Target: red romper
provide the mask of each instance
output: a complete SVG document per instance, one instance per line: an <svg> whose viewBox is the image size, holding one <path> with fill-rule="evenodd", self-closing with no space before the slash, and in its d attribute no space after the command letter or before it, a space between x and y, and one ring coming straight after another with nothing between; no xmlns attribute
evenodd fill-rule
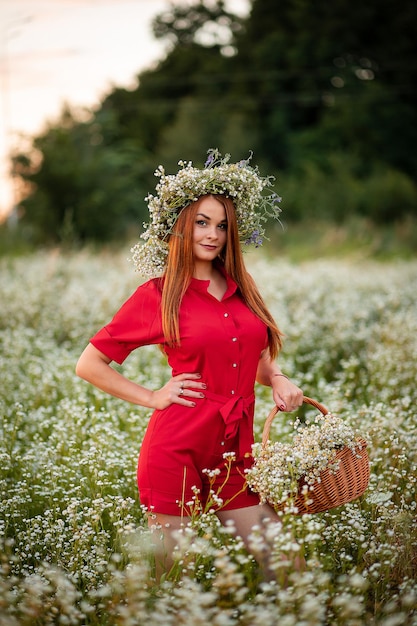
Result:
<svg viewBox="0 0 417 626"><path fill-rule="evenodd" d="M223 501L222 510L242 508L260 503L258 496L244 486L243 470L251 463L250 451L253 440L254 388L257 367L261 353L267 346L267 329L264 323L248 309L237 291L237 285L226 274L227 290L220 302L208 292L209 281L193 279L183 298L179 315L181 346L172 348L164 346L173 377L182 373L200 373L202 382L206 383L205 398L195 400L197 406L190 408L174 404L163 410L155 410L151 417L140 451L137 476L141 503L150 511L171 515L187 514L187 504L193 500L196 487L199 491L198 499L205 505L211 487L216 493L227 477L224 453L234 452L236 456L228 480L218 494ZM161 317L161 279L153 279L141 285L119 310L111 321L91 339L91 343L109 358L121 364L132 350L140 346L152 344L164 344ZM206 470L219 470L214 485L210 485Z"/></svg>

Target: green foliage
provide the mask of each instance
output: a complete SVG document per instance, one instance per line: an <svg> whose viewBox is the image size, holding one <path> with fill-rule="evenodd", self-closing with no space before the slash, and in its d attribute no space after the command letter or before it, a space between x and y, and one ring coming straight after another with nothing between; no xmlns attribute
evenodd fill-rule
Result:
<svg viewBox="0 0 417 626"><path fill-rule="evenodd" d="M363 181L363 184L361 189L359 211L373 220L383 223L389 223L398 220L407 215L416 215L417 199L417 186L413 180L400 171L389 168L376 167L369 177Z"/></svg>
<svg viewBox="0 0 417 626"><path fill-rule="evenodd" d="M170 9L155 18L153 25L153 31L156 38L166 38L171 41L174 46L188 46L199 42L204 45L224 47L233 43L235 35L242 30L242 19L226 10L224 0L215 0L211 2L201 0L201 2L187 5L171 5Z"/></svg>
<svg viewBox="0 0 417 626"><path fill-rule="evenodd" d="M115 145L111 143L112 121L99 116L85 122L76 121L70 111L65 111L58 125L50 128L34 141L34 152L30 158L19 154L15 159L15 168L35 190L21 203L25 213L24 222L32 228L32 239L36 242L50 242L63 241L72 243L95 240L104 241L126 234L128 227L138 218L138 207L145 194L140 192L142 188L139 175L142 168L140 162L144 152L126 140Z"/></svg>
<svg viewBox="0 0 417 626"><path fill-rule="evenodd" d="M319 163L313 159L305 159L287 176L282 176L280 181L282 194L285 199L284 220L288 214L289 221L311 220L326 221L338 224L347 223L355 216L367 217L377 225L390 224L401 221L408 215L416 215L417 199L417 186L411 178L402 172L376 161L365 175L361 171L359 159L348 154L338 153L330 153Z"/></svg>
<svg viewBox="0 0 417 626"><path fill-rule="evenodd" d="M244 19L233 15L222 0L196 1L171 6L153 21L154 35L168 41L167 55L153 68L139 74L137 88L130 90L117 88L107 95L87 122L64 112L60 121L34 140L32 150L16 157L15 168L25 182L30 195L21 203L26 213L22 223L31 227L35 240L106 240L124 233L134 219L137 229L144 220L144 198L154 187L153 170L162 162L171 173L180 158L201 163L208 148L215 147L239 160L253 150L256 162L264 172L279 173L277 191L285 197L288 221L316 217L340 224L348 215L361 216L387 224L416 213L415 173L417 166L416 38L417 6L414 0L404 0L400 10L391 0L349 1L252 0L250 14Z"/></svg>

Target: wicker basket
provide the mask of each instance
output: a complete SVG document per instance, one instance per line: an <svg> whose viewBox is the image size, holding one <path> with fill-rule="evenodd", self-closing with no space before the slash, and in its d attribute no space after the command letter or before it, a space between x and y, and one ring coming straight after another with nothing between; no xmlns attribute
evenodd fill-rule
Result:
<svg viewBox="0 0 417 626"><path fill-rule="evenodd" d="M319 513L340 506L356 499L362 495L368 486L370 476L369 459L366 449L367 444L364 439L359 438L362 448L359 454L354 454L349 447L343 447L336 452L336 458L340 461L339 468L336 472L332 472L327 469L323 470L320 475L321 482L315 482L313 491L309 490L307 497L301 494L305 483L302 477L299 481L298 495L294 498L292 505L297 508L297 514L301 515L305 513ZM269 439L270 428L274 417L278 411L276 405L271 411L265 422L262 439L262 447L266 446ZM324 415L328 414L328 409L318 402L304 395L303 402L315 407ZM285 509L286 503L281 506L276 503L270 503L277 511Z"/></svg>

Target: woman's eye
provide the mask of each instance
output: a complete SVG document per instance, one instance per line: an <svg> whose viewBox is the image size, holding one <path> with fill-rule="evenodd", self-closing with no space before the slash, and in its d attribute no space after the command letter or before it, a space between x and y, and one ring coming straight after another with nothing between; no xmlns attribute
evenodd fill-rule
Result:
<svg viewBox="0 0 417 626"><path fill-rule="evenodd" d="M219 224L219 228L222 230L227 230L227 224L225 223L221 224Z"/></svg>
<svg viewBox="0 0 417 626"><path fill-rule="evenodd" d="M196 224L200 226L204 226L206 225L206 221L204 220L197 220Z"/></svg>

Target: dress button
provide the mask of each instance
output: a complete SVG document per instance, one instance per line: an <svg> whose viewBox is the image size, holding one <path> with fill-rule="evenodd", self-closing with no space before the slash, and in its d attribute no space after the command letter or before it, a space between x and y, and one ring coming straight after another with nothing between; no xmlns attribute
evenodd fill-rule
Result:
<svg viewBox="0 0 417 626"><path fill-rule="evenodd" d="M234 395L235 393L235 391L233 390L231 390L231 395Z"/></svg>
<svg viewBox="0 0 417 626"><path fill-rule="evenodd" d="M234 342L236 342L238 340L237 337L233 337L232 340Z"/></svg>
<svg viewBox="0 0 417 626"><path fill-rule="evenodd" d="M220 445L223 446L225 445L225 443L223 440Z"/></svg>
<svg viewBox="0 0 417 626"><path fill-rule="evenodd" d="M234 368L238 367L237 366L237 363L233 363L232 366Z"/></svg>
<svg viewBox="0 0 417 626"><path fill-rule="evenodd" d="M230 315L228 313L224 313L224 317L226 318Z"/></svg>

